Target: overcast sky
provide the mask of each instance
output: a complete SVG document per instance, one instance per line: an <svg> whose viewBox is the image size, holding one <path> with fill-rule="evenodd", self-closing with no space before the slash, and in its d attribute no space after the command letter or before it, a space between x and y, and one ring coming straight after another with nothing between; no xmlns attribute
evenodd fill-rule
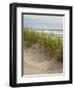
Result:
<svg viewBox="0 0 74 90"><path fill-rule="evenodd" d="M63 30L63 22L64 16L49 16L35 15L25 15L24 13L23 17L23 21L24 27L29 27L37 29L54 29Z"/></svg>

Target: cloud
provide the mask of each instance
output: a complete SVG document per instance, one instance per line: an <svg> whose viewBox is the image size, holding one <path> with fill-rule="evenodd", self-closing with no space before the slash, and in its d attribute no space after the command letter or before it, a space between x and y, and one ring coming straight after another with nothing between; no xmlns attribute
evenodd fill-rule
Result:
<svg viewBox="0 0 74 90"><path fill-rule="evenodd" d="M36 28L43 28L46 29L44 28L51 29L63 29L63 22L64 16L49 16L35 15L25 15L25 13L23 17L24 25Z"/></svg>

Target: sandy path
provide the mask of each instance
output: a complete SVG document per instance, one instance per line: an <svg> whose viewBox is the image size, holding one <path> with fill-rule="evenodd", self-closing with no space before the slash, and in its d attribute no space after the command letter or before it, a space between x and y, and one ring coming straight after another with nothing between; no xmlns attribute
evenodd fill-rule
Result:
<svg viewBox="0 0 74 90"><path fill-rule="evenodd" d="M62 62L59 62L50 58L49 59L49 55L45 53L41 50L39 49L37 45L32 46L30 49L27 50L24 50L24 57L25 55L24 62L24 75L38 74L49 74L52 73L50 74L55 73L62 73L63 71L63 66Z"/></svg>

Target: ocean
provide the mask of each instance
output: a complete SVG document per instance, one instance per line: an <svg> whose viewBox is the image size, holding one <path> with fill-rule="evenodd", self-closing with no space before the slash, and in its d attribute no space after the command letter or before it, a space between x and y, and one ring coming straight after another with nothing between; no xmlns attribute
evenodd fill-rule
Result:
<svg viewBox="0 0 74 90"><path fill-rule="evenodd" d="M34 29L34 31L47 33L50 33L56 36L63 37L63 30L55 30L45 29L47 30L43 29Z"/></svg>

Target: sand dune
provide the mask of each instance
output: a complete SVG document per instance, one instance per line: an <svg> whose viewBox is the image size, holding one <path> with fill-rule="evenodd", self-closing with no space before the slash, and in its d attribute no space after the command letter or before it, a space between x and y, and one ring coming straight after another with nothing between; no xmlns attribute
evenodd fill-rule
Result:
<svg viewBox="0 0 74 90"><path fill-rule="evenodd" d="M63 63L62 62L58 62L57 60L50 58L48 53L46 53L41 49L37 46L39 45L33 45L32 47L26 50L24 50L24 73L23 71L24 75L28 75L41 74L51 74L56 73L54 74L58 73L62 73L63 71Z"/></svg>

